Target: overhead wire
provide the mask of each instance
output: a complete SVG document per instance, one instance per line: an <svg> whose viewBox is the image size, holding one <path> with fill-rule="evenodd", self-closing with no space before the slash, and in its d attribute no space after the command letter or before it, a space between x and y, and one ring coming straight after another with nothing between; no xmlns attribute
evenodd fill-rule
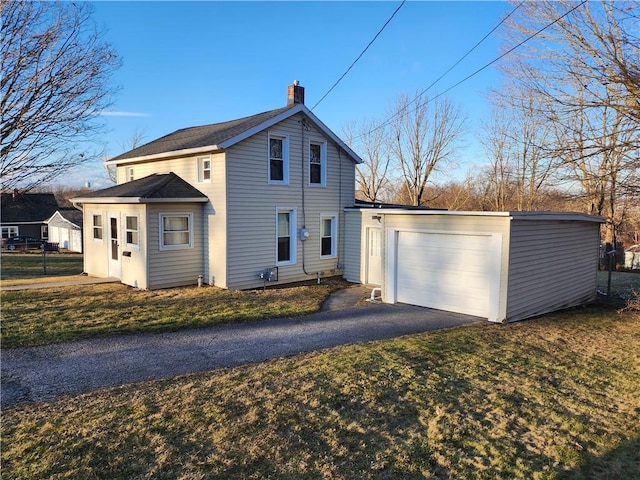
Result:
<svg viewBox="0 0 640 480"><path fill-rule="evenodd" d="M582 0L581 2L545 26L529 36L491 61L443 91L425 101L406 113L413 113L418 107L427 105L473 77L511 53L518 48L526 43L530 40L546 30L553 25L565 17L585 4L589 0ZM353 139L357 140L365 136L388 125L396 118L405 113L398 113L393 115L383 123L372 129L367 133ZM517 8L524 3L522 1ZM422 92L423 94L429 87Z"/></svg>
<svg viewBox="0 0 640 480"><path fill-rule="evenodd" d="M511 11L481 39L459 59L449 68L418 94L417 94L415 98L409 102L402 108L405 110L420 97L434 86L443 78L457 66L478 47L490 36L524 4L525 0L523 0ZM395 114L387 120L387 124L397 117L404 113L400 112Z"/></svg>
<svg viewBox="0 0 640 480"><path fill-rule="evenodd" d="M373 38L364 49L340 77L310 110L312 111L322 102L350 71L371 46L382 32L387 26L406 2L406 0L402 0L400 4L389 18L376 34Z"/></svg>

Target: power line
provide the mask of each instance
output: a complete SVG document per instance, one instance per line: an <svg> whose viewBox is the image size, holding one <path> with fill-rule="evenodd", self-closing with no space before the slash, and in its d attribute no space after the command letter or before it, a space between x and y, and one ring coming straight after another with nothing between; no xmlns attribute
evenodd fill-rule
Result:
<svg viewBox="0 0 640 480"><path fill-rule="evenodd" d="M521 7L525 0L523 0L490 31L469 50L465 54L428 86L424 89L402 109L405 110L421 96L429 90L450 72L458 65L478 47ZM398 112L388 119L384 125L386 125L394 119L403 114L402 112Z"/></svg>
<svg viewBox="0 0 640 480"><path fill-rule="evenodd" d="M406 0L402 0L400 4L389 18L382 27L364 49L352 63L342 75L324 95L320 99L311 109L312 112L329 94L348 73L352 68L360 59L369 48L375 41L382 32L395 16L404 4L405 4Z"/></svg>
<svg viewBox="0 0 640 480"><path fill-rule="evenodd" d="M423 103L418 105L413 109L406 113L413 113L418 107L426 105L460 85L511 53L518 48L550 27L589 1L587 0L582 0L581 2L554 20L502 54L490 62L475 71L437 95L428 99ZM392 120L403 113L399 113L392 116L387 120L378 126L369 131L367 134L371 134L373 132L390 124ZM364 134L354 139L355 140L362 138ZM429 87L422 92L423 94ZM517 9L523 3L518 5Z"/></svg>

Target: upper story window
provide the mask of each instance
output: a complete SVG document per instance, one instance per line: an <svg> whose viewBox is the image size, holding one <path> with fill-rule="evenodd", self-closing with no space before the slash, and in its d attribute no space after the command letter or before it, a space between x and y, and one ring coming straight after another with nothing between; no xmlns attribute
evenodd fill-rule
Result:
<svg viewBox="0 0 640 480"><path fill-rule="evenodd" d="M192 214L160 214L160 250L178 249L193 248L193 219Z"/></svg>
<svg viewBox="0 0 640 480"><path fill-rule="evenodd" d="M92 226L93 238L97 240L103 240L103 224L102 215L94 214L92 217Z"/></svg>
<svg viewBox="0 0 640 480"><path fill-rule="evenodd" d="M125 171L126 177L126 181L129 182L134 180L134 168L132 167L127 167Z"/></svg>
<svg viewBox="0 0 640 480"><path fill-rule="evenodd" d="M309 146L309 184L313 186L326 186L326 143L311 142Z"/></svg>
<svg viewBox="0 0 640 480"><path fill-rule="evenodd" d="M211 156L205 156L203 157L198 157L197 161L198 163L198 181L202 183L209 183L212 181Z"/></svg>
<svg viewBox="0 0 640 480"><path fill-rule="evenodd" d="M289 184L289 166L288 143L288 138L283 136L269 135L268 140L269 159L268 172L269 183L280 184Z"/></svg>

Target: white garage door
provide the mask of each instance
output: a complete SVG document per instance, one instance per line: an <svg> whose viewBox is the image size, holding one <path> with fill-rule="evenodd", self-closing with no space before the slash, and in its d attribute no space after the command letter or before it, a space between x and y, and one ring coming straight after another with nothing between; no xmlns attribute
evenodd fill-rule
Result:
<svg viewBox="0 0 640 480"><path fill-rule="evenodd" d="M396 286L396 298L398 302L489 318L490 312L492 282L495 282L496 264L500 260L495 255L495 248L490 235L408 232L401 232L397 235Z"/></svg>

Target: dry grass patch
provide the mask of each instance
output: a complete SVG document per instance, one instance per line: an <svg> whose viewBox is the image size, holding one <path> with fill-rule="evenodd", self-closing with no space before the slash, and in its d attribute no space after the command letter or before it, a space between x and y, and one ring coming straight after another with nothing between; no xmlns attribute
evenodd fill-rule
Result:
<svg viewBox="0 0 640 480"><path fill-rule="evenodd" d="M3 478L150 478L167 479L226 478L330 479L421 478L631 479L640 477L640 315L591 308L577 309L511 325L478 325L387 341L356 345L249 366L106 390L53 403L16 407L3 413Z"/></svg>
<svg viewBox="0 0 640 480"><path fill-rule="evenodd" d="M140 332L166 331L256 320L268 318L304 315L317 311L330 292L346 286L346 282L334 280L323 284L274 289L246 291L233 291L210 287L190 287L153 291L141 291L119 284L108 284L31 290L1 291L2 311L1 335L3 348L46 344L104 335Z"/></svg>

